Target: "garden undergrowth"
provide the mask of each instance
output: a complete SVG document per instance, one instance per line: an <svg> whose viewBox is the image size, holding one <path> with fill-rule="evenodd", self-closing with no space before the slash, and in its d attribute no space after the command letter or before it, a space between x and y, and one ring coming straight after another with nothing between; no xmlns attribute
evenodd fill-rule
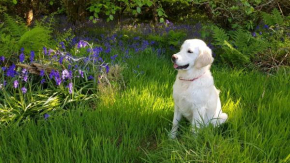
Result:
<svg viewBox="0 0 290 163"><path fill-rule="evenodd" d="M21 125L15 125L5 126L0 129L0 162L48 162L279 162L289 162L289 137L290 133L289 122L290 116L289 105L289 82L290 78L287 72L282 71L273 75L263 74L259 72L213 66L212 70L216 85L221 91L221 98L223 110L230 115L227 123L217 128L210 126L203 129L196 135L192 134L188 123L183 119L181 130L177 139L173 140L168 139L167 135L171 127L173 112L172 86L175 79L176 72L173 68L171 63L166 55L160 57L150 50L135 56L124 63L119 64L125 68L121 72L126 86L121 89L114 89L109 93L89 101L80 101L70 105L70 109L61 114L52 114L47 118L28 121Z"/></svg>

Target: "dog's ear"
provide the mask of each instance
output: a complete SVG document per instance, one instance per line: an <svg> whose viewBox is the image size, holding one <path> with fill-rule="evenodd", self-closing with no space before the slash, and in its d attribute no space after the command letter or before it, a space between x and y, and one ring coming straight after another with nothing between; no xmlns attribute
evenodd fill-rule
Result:
<svg viewBox="0 0 290 163"><path fill-rule="evenodd" d="M195 61L195 67L197 68L201 68L211 64L213 62L214 58L212 57L212 53L211 49L207 46L203 46L205 47L200 47L199 51L200 51L198 58Z"/></svg>

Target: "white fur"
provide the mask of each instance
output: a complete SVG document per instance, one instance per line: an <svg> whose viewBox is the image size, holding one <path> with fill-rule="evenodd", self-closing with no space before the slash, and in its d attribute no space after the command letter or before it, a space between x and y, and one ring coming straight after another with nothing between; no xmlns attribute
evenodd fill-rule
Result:
<svg viewBox="0 0 290 163"><path fill-rule="evenodd" d="M215 126L225 122L227 118L227 114L222 112L221 108L221 104L219 96L219 92L214 85L214 81L212 75L210 71L210 66L213 61L212 53L210 48L201 40L197 39L193 39L189 40L186 40L183 44L180 51L172 56L178 59L175 60L175 66L183 66L189 64L189 66L185 69L178 70L178 73L173 88L173 96L175 105L173 123L172 129L170 133L170 138L175 138L177 133L178 128L178 124L181 118L184 117L191 122L193 128L193 132L195 132L195 129L200 127L205 126L211 123ZM193 81L187 81L192 79L196 79Z"/></svg>

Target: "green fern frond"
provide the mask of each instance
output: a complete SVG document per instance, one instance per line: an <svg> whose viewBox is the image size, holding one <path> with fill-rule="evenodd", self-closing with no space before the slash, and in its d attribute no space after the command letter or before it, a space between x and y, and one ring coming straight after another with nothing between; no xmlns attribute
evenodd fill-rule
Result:
<svg viewBox="0 0 290 163"><path fill-rule="evenodd" d="M43 27L38 26L24 33L20 38L18 44L18 49L22 48L20 47L25 47L25 52L28 52L28 54L31 50L36 51L37 51L43 48L43 46L50 46L51 44L50 39L51 41L51 31Z"/></svg>
<svg viewBox="0 0 290 163"><path fill-rule="evenodd" d="M276 25L282 25L284 21L283 17L279 11L277 11L279 10L275 8L272 12L273 13L269 14L264 12L263 11L262 16L264 23L271 26Z"/></svg>
<svg viewBox="0 0 290 163"><path fill-rule="evenodd" d="M27 29L27 28L21 19L18 17L15 19L8 15L9 14L4 13L4 17L5 29L7 29L9 31L9 35L10 34L14 37L19 37L28 30Z"/></svg>
<svg viewBox="0 0 290 163"><path fill-rule="evenodd" d="M213 28L213 38L215 39L216 45L223 45L224 43L224 41L229 41L229 37L224 30L215 26Z"/></svg>

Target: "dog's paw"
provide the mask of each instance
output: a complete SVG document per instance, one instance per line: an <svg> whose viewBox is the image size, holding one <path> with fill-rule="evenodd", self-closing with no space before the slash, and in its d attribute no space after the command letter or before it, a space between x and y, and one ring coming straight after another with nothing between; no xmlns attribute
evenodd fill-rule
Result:
<svg viewBox="0 0 290 163"><path fill-rule="evenodd" d="M175 133L177 132L170 132L168 135L169 138L172 139L176 139L177 134Z"/></svg>

